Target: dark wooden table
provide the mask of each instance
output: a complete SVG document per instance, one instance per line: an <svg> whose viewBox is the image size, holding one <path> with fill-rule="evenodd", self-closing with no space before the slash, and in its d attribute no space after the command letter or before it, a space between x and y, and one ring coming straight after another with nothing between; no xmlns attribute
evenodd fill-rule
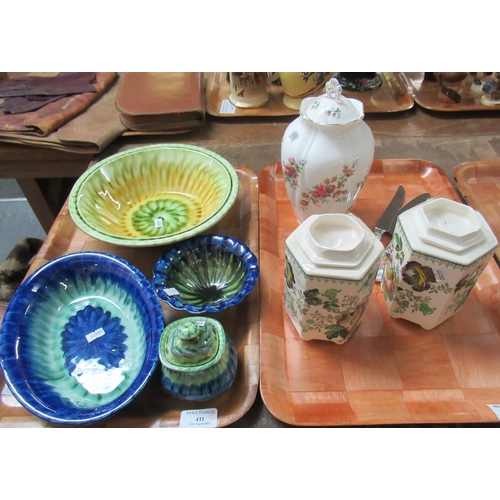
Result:
<svg viewBox="0 0 500 500"><path fill-rule="evenodd" d="M286 127L296 117L292 116L276 117L222 118L209 116L206 125L201 129L178 135L142 135L126 134L117 139L99 155L80 154L0 142L0 178L15 178L44 229L48 231L66 198L73 181L87 168L90 162L108 156L121 149L143 144L177 142L197 145L219 153L234 165L246 166L257 172L280 159L280 142ZM373 131L376 141L375 159L420 158L428 160L443 168L450 176L454 166L464 162L497 159L500 155L500 110L486 110L482 112L470 112L448 113L428 111L416 105L411 109L401 112L381 114L369 114L364 118Z"/></svg>

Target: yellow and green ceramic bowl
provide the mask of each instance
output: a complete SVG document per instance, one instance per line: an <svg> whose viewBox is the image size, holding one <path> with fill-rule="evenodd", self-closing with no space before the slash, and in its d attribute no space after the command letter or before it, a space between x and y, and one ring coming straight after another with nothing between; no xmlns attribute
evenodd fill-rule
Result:
<svg viewBox="0 0 500 500"><path fill-rule="evenodd" d="M238 178L235 170L229 162L215 153L196 146L175 144L162 144L136 148L116 154L99 162L88 170L77 180L70 194L69 203L70 214L77 226L92 237L105 242L126 246L158 246L180 241L200 233L217 223L229 210L236 200L238 189Z"/></svg>

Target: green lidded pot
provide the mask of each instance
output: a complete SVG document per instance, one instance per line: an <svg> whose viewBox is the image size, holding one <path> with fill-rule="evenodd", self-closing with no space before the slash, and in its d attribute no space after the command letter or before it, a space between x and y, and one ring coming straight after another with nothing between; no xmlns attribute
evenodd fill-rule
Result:
<svg viewBox="0 0 500 500"><path fill-rule="evenodd" d="M194 316L173 321L163 330L159 346L159 355L162 366L162 385L165 392L174 397L185 400L198 401L212 399L220 395L231 387L236 375L237 365L237 356L235 347L231 339L227 336L221 323L215 319L198 316Z"/></svg>

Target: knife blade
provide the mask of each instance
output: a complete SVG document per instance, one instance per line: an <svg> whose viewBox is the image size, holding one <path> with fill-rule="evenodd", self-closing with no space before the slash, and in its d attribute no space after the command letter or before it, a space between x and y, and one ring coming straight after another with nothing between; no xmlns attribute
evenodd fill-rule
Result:
<svg viewBox="0 0 500 500"><path fill-rule="evenodd" d="M431 195L428 193L423 193L414 198L409 202L399 209L391 224L389 228L386 232L391 235L393 234L397 221L398 216L404 212L424 202L431 198Z"/></svg>
<svg viewBox="0 0 500 500"><path fill-rule="evenodd" d="M398 211L402 206L404 199L405 195L405 191L404 187L400 184L396 193L386 209L376 224L375 227L374 233L377 238L381 239L382 235L388 230L392 222Z"/></svg>

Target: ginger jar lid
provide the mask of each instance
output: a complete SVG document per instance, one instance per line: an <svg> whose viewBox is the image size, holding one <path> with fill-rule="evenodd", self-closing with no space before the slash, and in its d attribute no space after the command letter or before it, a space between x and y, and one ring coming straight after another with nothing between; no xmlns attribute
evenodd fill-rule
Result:
<svg viewBox="0 0 500 500"><path fill-rule="evenodd" d="M176 321L168 325L164 330L160 339L159 354L161 363L168 368L178 371L193 371L199 369L205 369L219 362L225 349L225 333L221 324L212 318L200 317L192 317Z"/></svg>
<svg viewBox="0 0 500 500"><path fill-rule="evenodd" d="M364 106L360 100L347 98L342 95L342 88L336 78L332 78L325 84L326 93L319 96L303 99L300 110L301 117L321 125L342 125L363 119L364 115Z"/></svg>

